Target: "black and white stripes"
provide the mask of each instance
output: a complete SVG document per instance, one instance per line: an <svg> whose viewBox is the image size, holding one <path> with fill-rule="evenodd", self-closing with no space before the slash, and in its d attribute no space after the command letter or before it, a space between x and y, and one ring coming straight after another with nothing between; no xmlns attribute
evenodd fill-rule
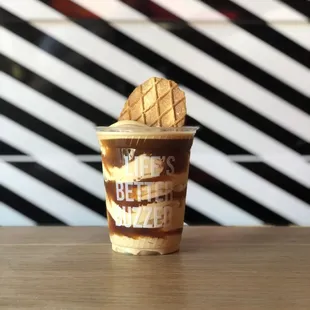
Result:
<svg viewBox="0 0 310 310"><path fill-rule="evenodd" d="M0 27L0 107L1 117L0 144L1 150L0 225L64 224L69 225L106 225L104 191L99 152L94 129L95 125L108 125L116 119L126 98L135 86L151 76L166 76L177 81L187 94L189 124L201 126L193 146L188 191L186 220L187 224L244 225L310 225L310 97L309 9L306 2L266 0L262 1L230 0L221 1L203 0L146 1L50 0L0 0L1 15L4 22Z"/></svg>

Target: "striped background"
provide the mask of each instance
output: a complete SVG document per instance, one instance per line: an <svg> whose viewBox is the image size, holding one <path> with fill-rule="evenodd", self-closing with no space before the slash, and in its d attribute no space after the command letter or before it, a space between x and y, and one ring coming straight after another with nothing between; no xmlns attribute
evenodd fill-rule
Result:
<svg viewBox="0 0 310 310"><path fill-rule="evenodd" d="M193 145L188 190L186 224L231 225L310 225L310 219L310 28L309 24L310 2L306 0L169 0L40 0L0 0L0 137L0 225L106 225L103 182L98 146L94 129L94 125L109 125L117 118L125 100L134 87L152 76L164 76L177 81L186 92L189 112L188 124L201 126Z"/></svg>

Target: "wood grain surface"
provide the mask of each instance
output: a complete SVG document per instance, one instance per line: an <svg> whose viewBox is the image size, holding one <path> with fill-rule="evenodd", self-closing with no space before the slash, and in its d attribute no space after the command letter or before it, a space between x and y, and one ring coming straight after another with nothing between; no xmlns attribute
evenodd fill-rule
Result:
<svg viewBox="0 0 310 310"><path fill-rule="evenodd" d="M41 310L134 309L189 309L250 310L255 309L286 310L310 310L310 228L276 227L242 228L216 227L185 227L180 253L164 256L136 257L112 252L106 228L95 227L30 227L28 228L0 228L0 309L10 310L29 309Z"/></svg>

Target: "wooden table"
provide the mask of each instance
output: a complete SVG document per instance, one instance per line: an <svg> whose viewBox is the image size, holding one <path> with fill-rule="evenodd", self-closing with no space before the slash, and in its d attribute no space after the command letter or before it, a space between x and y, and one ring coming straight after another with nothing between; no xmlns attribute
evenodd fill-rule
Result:
<svg viewBox="0 0 310 310"><path fill-rule="evenodd" d="M310 309L310 228L292 228L272 227L258 228L198 227L185 227L181 252L172 255L162 256L138 257L123 255L112 252L106 228L40 227L30 228L0 228L0 309L76 310L99 309L192 309L241 310L264 309L281 310Z"/></svg>

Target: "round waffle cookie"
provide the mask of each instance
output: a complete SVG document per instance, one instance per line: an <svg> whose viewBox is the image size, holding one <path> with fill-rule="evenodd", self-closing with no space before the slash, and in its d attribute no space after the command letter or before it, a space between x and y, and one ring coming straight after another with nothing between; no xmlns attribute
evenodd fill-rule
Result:
<svg viewBox="0 0 310 310"><path fill-rule="evenodd" d="M133 120L147 125L153 127L180 127L184 126L186 113L186 101L184 92L182 91L174 81L162 78L152 77L147 80L142 84L135 88L128 98L118 120Z"/></svg>

